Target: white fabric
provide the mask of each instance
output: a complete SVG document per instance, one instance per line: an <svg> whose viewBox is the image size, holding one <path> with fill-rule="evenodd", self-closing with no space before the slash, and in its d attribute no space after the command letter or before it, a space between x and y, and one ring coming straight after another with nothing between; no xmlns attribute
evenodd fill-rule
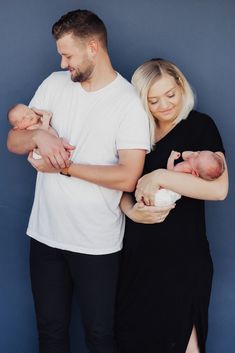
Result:
<svg viewBox="0 0 235 353"><path fill-rule="evenodd" d="M155 206L160 207L168 206L174 203L181 198L181 195L177 193L170 190L166 189L163 188L158 190L155 195Z"/></svg>
<svg viewBox="0 0 235 353"><path fill-rule="evenodd" d="M34 149L32 154L32 158L38 160L42 158L40 154L38 152L37 154L37 149Z"/></svg>
<svg viewBox="0 0 235 353"><path fill-rule="evenodd" d="M149 131L148 118L136 93L131 84L118 74L115 80L102 89L94 92L88 92L83 89L80 83L73 83L68 72L57 72L48 77L41 85L30 103L31 106L52 111L53 115L51 125L57 131L59 136L66 138L76 148L72 155L72 160L77 163L100 165L113 165L118 163L118 149L144 149L149 151ZM123 192L99 186L73 177L69 178L60 174L38 173L34 202L27 231L28 235L50 246L71 251L89 254L106 254L121 250L124 230L124 217L119 207L119 202Z"/></svg>

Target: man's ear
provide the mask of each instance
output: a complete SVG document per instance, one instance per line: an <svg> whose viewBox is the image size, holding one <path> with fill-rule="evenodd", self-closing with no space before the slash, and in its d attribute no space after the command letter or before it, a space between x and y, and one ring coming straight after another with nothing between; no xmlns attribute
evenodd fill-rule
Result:
<svg viewBox="0 0 235 353"><path fill-rule="evenodd" d="M91 39L88 44L88 46L90 53L93 56L91 57L95 57L96 56L98 52L99 46L98 40L94 39Z"/></svg>

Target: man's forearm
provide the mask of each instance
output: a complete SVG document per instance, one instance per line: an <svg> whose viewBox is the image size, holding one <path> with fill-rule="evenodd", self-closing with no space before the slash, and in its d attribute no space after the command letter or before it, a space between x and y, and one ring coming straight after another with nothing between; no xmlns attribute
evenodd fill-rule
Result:
<svg viewBox="0 0 235 353"><path fill-rule="evenodd" d="M133 173L131 169L121 164L108 166L98 165L85 165L72 163L68 171L70 175L104 187L118 190L131 192L135 190L136 183L142 172L142 167L137 172Z"/></svg>
<svg viewBox="0 0 235 353"><path fill-rule="evenodd" d="M7 141L7 146L10 152L12 152L18 154L26 154L33 150L33 149L37 147L35 140L35 135L36 137L37 131L35 130L10 130Z"/></svg>

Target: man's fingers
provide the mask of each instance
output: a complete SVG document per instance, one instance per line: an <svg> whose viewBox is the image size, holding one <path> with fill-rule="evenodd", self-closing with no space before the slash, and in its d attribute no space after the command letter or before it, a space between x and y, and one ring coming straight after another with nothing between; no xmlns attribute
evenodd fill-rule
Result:
<svg viewBox="0 0 235 353"><path fill-rule="evenodd" d="M142 194L140 193L138 189L136 189L135 193L135 197L137 202L141 202L142 200Z"/></svg>
<svg viewBox="0 0 235 353"><path fill-rule="evenodd" d="M74 150L75 148L75 146L72 146L72 145L68 143L69 142L64 139L62 137L61 139L63 143L64 148L68 150Z"/></svg>
<svg viewBox="0 0 235 353"><path fill-rule="evenodd" d="M63 168L62 169L66 167L67 165L63 158L62 158L61 154L59 154L55 156L55 158L59 166L59 168Z"/></svg>
<svg viewBox="0 0 235 353"><path fill-rule="evenodd" d="M57 169L60 169L60 166L57 161L57 155L56 157L54 156L49 156L49 159L52 166Z"/></svg>
<svg viewBox="0 0 235 353"><path fill-rule="evenodd" d="M58 160L57 158L58 162L62 160L60 159L62 159L65 165L65 167L69 167L70 163L69 156L70 158L70 154L65 150L63 148L60 152L60 155ZM61 166L61 168L65 168L63 167Z"/></svg>

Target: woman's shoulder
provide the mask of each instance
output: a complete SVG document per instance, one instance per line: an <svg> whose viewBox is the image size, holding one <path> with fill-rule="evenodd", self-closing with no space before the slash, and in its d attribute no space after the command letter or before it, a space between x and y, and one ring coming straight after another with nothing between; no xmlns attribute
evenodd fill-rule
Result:
<svg viewBox="0 0 235 353"><path fill-rule="evenodd" d="M212 118L208 115L194 110L190 112L188 117L185 121L186 124L185 127L187 130L187 136L189 136L192 144L195 144L195 149L203 149L219 151L224 151L224 150L220 134L216 125Z"/></svg>
<svg viewBox="0 0 235 353"><path fill-rule="evenodd" d="M215 123L213 119L207 114L194 110L192 110L189 114L186 120L185 119L186 125L187 125L194 129L210 129L214 127L215 127Z"/></svg>

